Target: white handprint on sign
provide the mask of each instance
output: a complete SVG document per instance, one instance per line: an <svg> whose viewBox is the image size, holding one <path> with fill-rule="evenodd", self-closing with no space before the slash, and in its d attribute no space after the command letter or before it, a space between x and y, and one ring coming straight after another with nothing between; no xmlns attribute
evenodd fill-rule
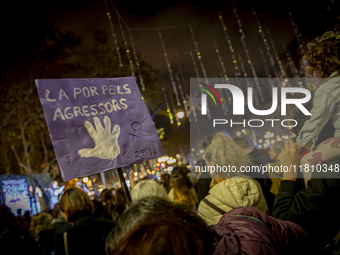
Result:
<svg viewBox="0 0 340 255"><path fill-rule="evenodd" d="M111 133L111 122L108 116L104 116L104 129L100 122L99 118L95 117L93 119L95 125L96 131L93 126L89 121L85 121L85 126L89 134L92 138L95 144L95 148L86 148L78 150L78 154L82 157L95 157L103 159L110 159L112 160L117 157L120 153L120 148L118 143L118 139L120 134L120 126L115 124Z"/></svg>

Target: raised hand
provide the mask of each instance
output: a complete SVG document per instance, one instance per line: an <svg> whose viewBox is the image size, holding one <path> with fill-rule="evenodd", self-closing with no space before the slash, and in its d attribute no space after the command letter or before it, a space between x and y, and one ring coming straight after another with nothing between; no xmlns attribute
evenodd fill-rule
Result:
<svg viewBox="0 0 340 255"><path fill-rule="evenodd" d="M78 150L78 154L82 157L95 157L103 159L110 159L112 160L117 157L120 153L120 148L118 143L118 139L120 134L120 126L115 124L111 133L111 122L108 116L104 116L104 128L102 125L98 117L94 117L93 120L95 125L95 129L89 121L85 121L85 126L89 134L92 138L95 144L95 148L86 148Z"/></svg>
<svg viewBox="0 0 340 255"><path fill-rule="evenodd" d="M285 142L285 146L286 147L282 148L282 152L278 157L280 162L282 166L286 167L288 168L286 169L290 171L285 171L283 173L283 180L291 180L295 181L297 177L297 174L300 163L300 160L299 149L296 144L292 141L287 141Z"/></svg>

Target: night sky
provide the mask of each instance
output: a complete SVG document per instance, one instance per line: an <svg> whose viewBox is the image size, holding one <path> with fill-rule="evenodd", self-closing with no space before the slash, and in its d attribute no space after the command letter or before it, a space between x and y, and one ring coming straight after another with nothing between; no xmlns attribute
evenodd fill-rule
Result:
<svg viewBox="0 0 340 255"><path fill-rule="evenodd" d="M220 11L227 27L227 31L234 48L236 56L241 56L247 73L252 74L240 38L239 27L232 8L232 1L165 1L153 2L120 0L116 1L107 0L109 9L120 46L124 47L115 7L123 19L124 33L131 48L131 43L125 25L130 28L136 50L154 68L159 70L158 80L156 84L159 88L165 87L167 94L173 94L172 85L157 28L160 28L172 71L179 76L186 93L189 93L190 78L196 78L196 73L189 52L193 53L195 58L200 77L204 76L197 58L195 45L189 27L189 22L194 32L197 45L208 77L220 77L222 72L219 59L216 54L215 45L217 46L229 77L234 77L234 64L224 32L218 16ZM63 32L72 30L86 42L90 40L91 32L96 29L104 29L108 31L111 47L115 48L111 34L104 1L87 0L77 1L40 1L8 1L4 6L1 18L2 46L2 72L6 66L14 64L21 60L22 52L29 54L36 41L41 39L46 35L47 27L52 26ZM259 77L265 77L263 62L259 47L263 49L265 60L269 63L264 42L253 14L251 4L255 8L258 19L263 27L267 26L270 32L279 56L283 56L285 48L296 44L296 37L288 13L291 12L303 36L309 40L329 29L332 29L339 20L336 13L338 3L331 0L310 2L306 1L242 1L234 2L245 35L245 39L251 60Z"/></svg>
<svg viewBox="0 0 340 255"><path fill-rule="evenodd" d="M233 76L233 65L231 56L218 15L219 10L227 26L229 35L236 53L242 56L247 72L251 73L246 61L243 48L241 44L238 24L232 10L231 1L162 1L158 2L150 1L113 1L107 0L118 41L123 42L117 17L113 5L115 6L126 24L131 30L136 50L141 53L141 57L151 64L155 68L160 70L159 79L160 86L164 86L171 92L171 83L162 47L156 28L160 28L168 55L171 66L174 72L183 74L185 85L189 86L189 77L196 77L189 51L195 52L195 46L187 24L191 23L195 37L208 77L214 77L219 75L219 62L215 52L215 42L219 49L223 60L227 68L228 75ZM20 51L28 51L37 39L43 37L46 30L46 26L51 25L63 32L73 30L86 41L94 29L106 29L110 35L110 27L106 12L104 1L87 0L77 1L43 1L9 1L4 5L1 25L3 47L2 62L3 67L20 59ZM302 34L310 39L322 33L339 21L335 11L337 2L329 0L316 2L300 1L234 1L245 33L247 46L249 50L251 59L259 76L263 75L263 64L258 47L261 46L265 53L265 46L254 17L251 11L251 2L255 8L259 20L262 26L268 26L279 54L283 52L282 42L287 46L294 40L295 34L288 15L289 10L297 22ZM111 44L114 49L114 44L112 40Z"/></svg>

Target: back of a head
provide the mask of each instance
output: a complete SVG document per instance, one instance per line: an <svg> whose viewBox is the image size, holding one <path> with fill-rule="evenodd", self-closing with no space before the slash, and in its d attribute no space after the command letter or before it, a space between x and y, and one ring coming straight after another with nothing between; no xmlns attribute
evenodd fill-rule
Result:
<svg viewBox="0 0 340 255"><path fill-rule="evenodd" d="M201 159L197 161L196 166L202 167L206 166L206 163L204 159Z"/></svg>
<svg viewBox="0 0 340 255"><path fill-rule="evenodd" d="M193 207L197 206L198 201L196 196L194 196L190 189L188 187L186 182L186 178L185 180L182 175L178 174L172 174L171 177L171 185L173 189L174 199L173 201L179 203L186 205L195 206Z"/></svg>
<svg viewBox="0 0 340 255"><path fill-rule="evenodd" d="M54 206L53 210L52 211L53 218L57 218L61 217L62 213L60 206L59 202L58 204L57 202Z"/></svg>
<svg viewBox="0 0 340 255"><path fill-rule="evenodd" d="M160 215L158 218L137 226L129 233L128 233L118 245L115 255L131 254L147 255L151 254L156 255L191 255L189 254L201 255L208 254L205 250L204 243L200 240L195 232L184 225Z"/></svg>
<svg viewBox="0 0 340 255"><path fill-rule="evenodd" d="M196 239L203 243L203 247L205 247L206 254L212 254L214 248L213 243L215 239L211 231L204 221L195 213L184 205L176 204L166 200L156 197L145 197L132 204L121 216L116 224L115 228L109 235L106 242L106 249L109 254L115 254L123 239L127 237L133 230L138 229L141 225L154 219L156 219L163 217L168 220L176 222L182 227L178 229L186 228L196 233ZM149 236L154 236L152 232Z"/></svg>
<svg viewBox="0 0 340 255"><path fill-rule="evenodd" d="M97 200L92 200L93 205L94 207L94 211L92 216L96 218L100 218L103 217L104 213L104 206L102 202Z"/></svg>
<svg viewBox="0 0 340 255"><path fill-rule="evenodd" d="M183 167L179 166L178 166L174 167L174 168L171 173L170 179L170 183L171 183L171 179L178 175L180 175L182 177L186 184L189 189L191 189L193 185L189 178L187 174L187 170Z"/></svg>
<svg viewBox="0 0 340 255"><path fill-rule="evenodd" d="M308 49L302 59L302 64L305 68L308 75L316 71L320 73L325 78L330 76L334 71L338 71L340 74L340 54L339 56L340 48L340 33L335 31L327 31L321 36L316 37L307 44Z"/></svg>
<svg viewBox="0 0 340 255"><path fill-rule="evenodd" d="M233 140L237 145L243 149L246 149L251 148L250 144L248 142L245 138L239 137L235 138Z"/></svg>
<svg viewBox="0 0 340 255"><path fill-rule="evenodd" d="M125 207L127 203L124 191L122 188L118 188L116 191L115 204L117 206L121 206Z"/></svg>
<svg viewBox="0 0 340 255"><path fill-rule="evenodd" d="M51 229L52 227L52 225L50 220L48 217L47 213L43 212L33 215L30 226L30 230L33 235L39 235L40 232L44 230Z"/></svg>
<svg viewBox="0 0 340 255"><path fill-rule="evenodd" d="M171 174L165 173L161 175L161 180L163 184L164 188L165 188L167 193L170 191L170 175Z"/></svg>
<svg viewBox="0 0 340 255"><path fill-rule="evenodd" d="M69 222L74 222L81 217L88 216L92 216L94 209L92 201L90 199L87 194L86 194L78 188L71 188L67 190L66 190L64 194L62 196L60 200L60 206L61 210L65 213Z"/></svg>
<svg viewBox="0 0 340 255"><path fill-rule="evenodd" d="M216 134L210 134L206 135L203 139L202 144L202 149L205 150L210 144L212 140L215 135Z"/></svg>
<svg viewBox="0 0 340 255"><path fill-rule="evenodd" d="M225 135L221 132L216 134L211 143L207 148L205 153L205 157L208 161L213 163L214 165L218 165L222 167L230 165L236 167L237 171L239 171L240 167L243 166L251 165L252 163L248 156L243 155L240 147L229 137ZM231 176L239 173L228 172L226 173L219 173L215 172L214 178L218 178L231 177Z"/></svg>
<svg viewBox="0 0 340 255"><path fill-rule="evenodd" d="M107 203L105 202L110 201L114 202L115 197L114 196L112 193L112 191L107 189L104 189L101 193L100 195L101 199L101 201Z"/></svg>
<svg viewBox="0 0 340 255"><path fill-rule="evenodd" d="M132 189L131 194L132 201L135 202L145 197L151 196L152 197L158 197L167 200L169 200L168 196L165 190L162 185L159 184L155 181L151 179L147 179L149 180L144 180L140 182Z"/></svg>

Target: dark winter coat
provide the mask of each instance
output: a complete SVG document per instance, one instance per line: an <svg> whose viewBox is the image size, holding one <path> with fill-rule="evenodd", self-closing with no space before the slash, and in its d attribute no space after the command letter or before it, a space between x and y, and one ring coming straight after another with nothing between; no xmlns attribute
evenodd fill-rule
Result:
<svg viewBox="0 0 340 255"><path fill-rule="evenodd" d="M105 255L105 246L106 238L113 228L114 224L107 219L90 217L82 217L77 219L71 228L67 230L67 238L69 251L69 255L75 254L79 254L83 255L87 254L91 255L96 254L101 254ZM64 244L63 237L63 233L59 233L55 238L56 242L56 255L65 254Z"/></svg>
<svg viewBox="0 0 340 255"><path fill-rule="evenodd" d="M248 173L249 176L258 181L261 186L262 190L268 206L269 210L269 215L272 215L272 211L271 211L274 201L275 196L270 192L272 186L272 182L267 172L261 173L257 173L253 172L255 173ZM256 149L252 149L254 150L247 154L248 158L249 156L252 161L254 166L255 165L260 166L264 166L269 163L273 163L273 160L269 157L265 151Z"/></svg>
<svg viewBox="0 0 340 255"><path fill-rule="evenodd" d="M225 214L216 225L212 225L211 228L217 235L220 239L213 255L224 254L248 254L305 254L306 249L304 243L306 240L307 235L303 228L295 223L276 219L260 211L254 207L240 207L232 210Z"/></svg>
<svg viewBox="0 0 340 255"><path fill-rule="evenodd" d="M198 200L198 204L209 194L210 186L212 178L210 173L208 172L202 172L196 184L196 192Z"/></svg>
<svg viewBox="0 0 340 255"><path fill-rule="evenodd" d="M334 169L338 169L337 172L333 171L329 171L326 173L318 173L314 172L311 179L308 181L306 189L299 189L299 186L297 182L286 180L281 181L280 191L276 196L273 211L274 217L284 220L289 220L303 226L311 240L311 244L314 245L314 249L321 249L317 252L319 255L324 248L336 235L340 229L340 218L338 215L339 210L340 184L340 156L336 156L327 162L328 169L332 165Z"/></svg>

